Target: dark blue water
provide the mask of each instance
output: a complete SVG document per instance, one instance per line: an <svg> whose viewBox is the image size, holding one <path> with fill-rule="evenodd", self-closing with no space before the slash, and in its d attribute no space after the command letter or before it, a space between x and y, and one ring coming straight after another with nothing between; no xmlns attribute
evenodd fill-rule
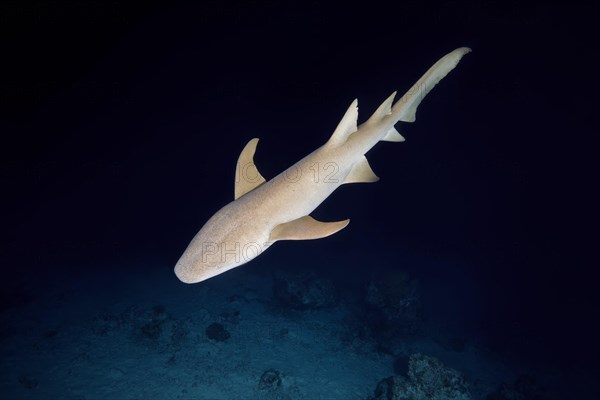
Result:
<svg viewBox="0 0 600 400"><path fill-rule="evenodd" d="M596 152L592 31L598 15L596 9L565 6L456 2L428 5L412 2L354 6L310 3L105 4L83 2L70 5L6 4L0 126L2 134L2 220L0 320L0 396L9 399L181 398L186 399L379 399L410 395L414 398L530 399L597 398L598 346L595 237L593 228ZM176 261L205 220L232 199L235 161L249 138L260 137L255 163L268 180L325 142L354 98L358 97L360 123L394 90L403 93L441 56L462 45L474 49L421 103L415 124L398 123L406 143L380 143L366 155L380 182L342 186L312 214L321 221L352 220L346 229L324 240L278 243L250 264L196 285L183 285L172 272Z"/></svg>

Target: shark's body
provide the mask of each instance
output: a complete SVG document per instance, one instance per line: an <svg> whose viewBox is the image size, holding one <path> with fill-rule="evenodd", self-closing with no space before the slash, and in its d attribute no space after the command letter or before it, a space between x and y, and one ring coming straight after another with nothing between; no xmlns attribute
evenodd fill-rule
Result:
<svg viewBox="0 0 600 400"><path fill-rule="evenodd" d="M256 257L278 240L291 240L314 239L328 236L344 228L350 220L326 223L319 222L308 216L336 189L344 183L373 182L379 180L371 169L364 155L379 141L404 141L403 137L393 127L398 121L411 122L415 120L416 109L423 98L446 74L452 70L470 49L462 47L449 53L432 66L406 94L392 106L395 92L381 105L368 121L357 128L358 107L356 99L351 105L331 137L326 143L268 182L262 177L254 165L253 158L258 139L253 139L247 144L239 158L236 170L235 200L224 207L212 216L193 239L177 263L175 269L176 276L185 283L194 283L202 281L241 265Z"/></svg>

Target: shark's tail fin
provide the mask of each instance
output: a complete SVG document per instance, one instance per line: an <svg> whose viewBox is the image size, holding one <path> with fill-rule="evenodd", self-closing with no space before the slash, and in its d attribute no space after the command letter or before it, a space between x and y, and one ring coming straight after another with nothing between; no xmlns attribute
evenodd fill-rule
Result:
<svg viewBox="0 0 600 400"><path fill-rule="evenodd" d="M392 106L396 92L387 98L369 119L365 124L374 123L379 123L387 116L392 127L382 140L389 141L404 141L402 137L392 126L399 121L408 122L414 122L416 118L416 110L423 98L432 90L434 86L452 70L454 69L462 57L472 50L467 47L461 47L449 53L436 62L408 91L404 96L403 96Z"/></svg>
<svg viewBox="0 0 600 400"><path fill-rule="evenodd" d="M399 121L408 122L414 122L416 118L416 111L418 106L422 100L433 88L438 82L446 76L449 72L455 68L463 56L472 50L467 47L461 47L449 53L434 64L411 88L404 96L395 103L392 109L392 118L395 122Z"/></svg>
<svg viewBox="0 0 600 400"><path fill-rule="evenodd" d="M393 126L398 122L414 122L417 108L423 99L441 79L445 77L458 63L463 56L472 50L467 47L461 47L449 53L436 62L411 88L407 93L394 104L395 92L390 95L361 127L385 125L385 132L380 140L395 142L401 142L405 140ZM357 131L358 105L356 98L347 110L328 142L330 146L337 146L346 142L351 135Z"/></svg>

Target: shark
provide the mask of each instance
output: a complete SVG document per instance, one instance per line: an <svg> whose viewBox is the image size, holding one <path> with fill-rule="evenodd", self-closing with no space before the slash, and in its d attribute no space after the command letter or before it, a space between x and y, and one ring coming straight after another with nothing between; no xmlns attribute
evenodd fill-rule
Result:
<svg viewBox="0 0 600 400"><path fill-rule="evenodd" d="M455 68L463 56L472 50L467 47L460 47L442 57L400 98L395 103L396 92L392 93L363 124L358 125L358 100L354 99L327 142L267 182L254 163L254 157L259 139L253 138L244 147L238 159L235 174L234 200L220 209L210 218L193 238L175 265L174 272L180 281L190 284L201 282L247 263L260 255L277 241L288 240L304 240L324 238L344 229L350 223L349 219L331 222L321 222L309 215L342 184L375 182L379 180L364 155L380 141L401 142L405 140L395 127L397 122L415 122L417 108L423 99L449 72Z"/></svg>

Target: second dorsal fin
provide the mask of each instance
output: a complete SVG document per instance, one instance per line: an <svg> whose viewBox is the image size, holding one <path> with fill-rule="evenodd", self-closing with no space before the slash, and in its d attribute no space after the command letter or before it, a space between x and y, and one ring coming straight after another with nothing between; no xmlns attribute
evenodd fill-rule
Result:
<svg viewBox="0 0 600 400"><path fill-rule="evenodd" d="M391 114L392 106L395 97L397 93L395 90L378 108L367 121L364 125L371 125L376 124L380 122L387 116Z"/></svg>

